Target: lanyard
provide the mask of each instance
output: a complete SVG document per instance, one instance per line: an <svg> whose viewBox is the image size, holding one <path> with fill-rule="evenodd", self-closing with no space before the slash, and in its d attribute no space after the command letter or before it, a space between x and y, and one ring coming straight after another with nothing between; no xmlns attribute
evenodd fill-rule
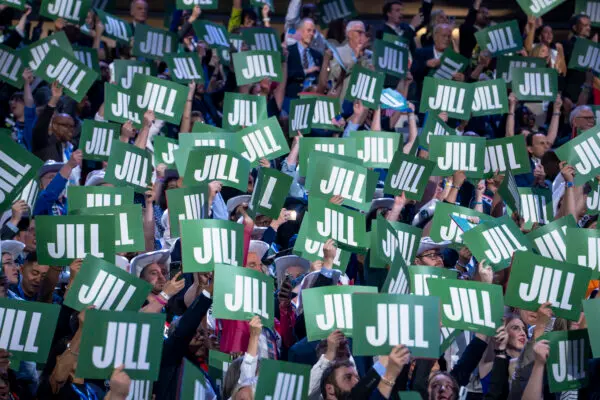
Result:
<svg viewBox="0 0 600 400"><path fill-rule="evenodd" d="M84 383L84 386L86 390L86 394L84 396L83 392L78 389L75 384L71 383L71 386L73 390L77 393L80 399L85 400L98 400L96 394L91 390L90 389L88 385Z"/></svg>

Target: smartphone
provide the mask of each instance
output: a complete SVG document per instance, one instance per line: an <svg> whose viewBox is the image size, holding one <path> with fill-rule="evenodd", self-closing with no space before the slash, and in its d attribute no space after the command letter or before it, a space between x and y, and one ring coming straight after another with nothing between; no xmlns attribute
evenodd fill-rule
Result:
<svg viewBox="0 0 600 400"><path fill-rule="evenodd" d="M171 279L177 275L178 273L182 271L182 263L180 262L171 262L169 272L170 270L170 277ZM178 280L184 279L183 274L181 274Z"/></svg>

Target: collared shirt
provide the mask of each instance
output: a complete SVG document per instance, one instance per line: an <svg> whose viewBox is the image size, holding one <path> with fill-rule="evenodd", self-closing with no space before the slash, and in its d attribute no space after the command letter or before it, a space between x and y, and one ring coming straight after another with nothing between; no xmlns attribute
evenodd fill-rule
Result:
<svg viewBox="0 0 600 400"><path fill-rule="evenodd" d="M435 49L435 46L433 49L434 58L436 59L440 59L442 57L443 53L444 52L440 52Z"/></svg>
<svg viewBox="0 0 600 400"><path fill-rule="evenodd" d="M300 56L301 64L303 61L305 52L307 53L308 63L308 68L315 66L315 63L309 50L309 48L305 47L299 40L297 43L298 51Z"/></svg>

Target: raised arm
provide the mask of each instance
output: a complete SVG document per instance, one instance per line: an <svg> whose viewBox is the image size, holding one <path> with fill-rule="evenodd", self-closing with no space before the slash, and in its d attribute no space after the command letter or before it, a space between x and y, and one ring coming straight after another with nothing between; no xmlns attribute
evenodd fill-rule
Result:
<svg viewBox="0 0 600 400"><path fill-rule="evenodd" d="M415 113L415 107L412 103L408 103L408 105L412 111L408 117L409 121L409 125L408 130L409 134L408 139L406 143L403 148L403 154L409 154L414 145L414 143L418 135L417 121L417 117Z"/></svg>
<svg viewBox="0 0 600 400"><path fill-rule="evenodd" d="M135 140L134 145L140 149L145 150L150 129L155 120L154 112L148 109L144 114L143 123L143 127L139 132Z"/></svg>
<svg viewBox="0 0 600 400"><path fill-rule="evenodd" d="M534 364L526 387L522 399L525 400L538 400L543 398L543 384L545 367L549 354L549 340L541 340L535 344L534 348L535 356Z"/></svg>
<svg viewBox="0 0 600 400"><path fill-rule="evenodd" d="M551 147L553 146L558 134L559 125L561 116L561 110L563 102L561 94L558 94L555 100L553 107L553 111L551 119L546 137Z"/></svg>
<svg viewBox="0 0 600 400"><path fill-rule="evenodd" d="M195 82L188 82L188 94L180 126L180 132L186 132L186 133L191 131L191 120L192 104L194 96L196 86Z"/></svg>
<svg viewBox="0 0 600 400"><path fill-rule="evenodd" d="M509 110L506 119L506 126L505 137L511 137L515 135L515 113L518 100L514 92L511 92L508 98L509 102Z"/></svg>

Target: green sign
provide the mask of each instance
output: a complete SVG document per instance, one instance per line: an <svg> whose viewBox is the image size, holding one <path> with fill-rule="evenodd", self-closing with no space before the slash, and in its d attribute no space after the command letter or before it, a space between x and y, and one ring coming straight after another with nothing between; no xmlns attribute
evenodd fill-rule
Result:
<svg viewBox="0 0 600 400"><path fill-rule="evenodd" d="M279 52L260 51L246 51L233 54L233 60L237 85L241 86L253 83L259 82L264 79L270 79L276 82L282 82L281 55Z"/></svg>
<svg viewBox="0 0 600 400"><path fill-rule="evenodd" d="M66 35L62 30L36 42L28 46L24 51L23 56L26 63L32 71L36 72L40 65L44 60L49 52L50 52L51 46L57 47L70 54L74 54L70 43Z"/></svg>
<svg viewBox="0 0 600 400"><path fill-rule="evenodd" d="M374 46L374 53L373 57L375 61L375 67L378 71L395 77L404 78L408 70L409 50L405 48L383 40L376 40Z"/></svg>
<svg viewBox="0 0 600 400"><path fill-rule="evenodd" d="M103 207L84 208L77 210L72 214L89 215L113 215L115 223L115 251L120 252L130 252L143 251L145 247L141 204L126 204L126 205Z"/></svg>
<svg viewBox="0 0 600 400"><path fill-rule="evenodd" d="M408 269L410 280L411 293L420 296L429 296L430 294L428 283L430 279L457 279L457 272L445 268L424 266L420 266L410 265Z"/></svg>
<svg viewBox="0 0 600 400"><path fill-rule="evenodd" d="M151 184L152 165L150 157L148 152L128 143L124 143L115 140L112 144L112 149L107 164L105 178L106 182L112 183L116 186L131 186L137 193L142 193L146 192Z"/></svg>
<svg viewBox="0 0 600 400"><path fill-rule="evenodd" d="M519 215L523 217L526 229L530 229L534 223L543 224L547 224L554 219L554 215L552 205L552 194L550 190L545 188L531 188L519 187L518 189L520 206L519 211ZM505 200L503 193L500 193Z"/></svg>
<svg viewBox="0 0 600 400"><path fill-rule="evenodd" d="M162 60L168 54L176 51L178 39L176 34L162 29L154 28L146 24L137 24L134 35L133 56L156 60Z"/></svg>
<svg viewBox="0 0 600 400"><path fill-rule="evenodd" d="M407 346L412 356L425 358L436 359L440 356L439 318L440 310L440 303L438 297L397 294L378 294L353 294L352 301L354 330L353 335L353 354L360 356L387 355L394 346L401 344Z"/></svg>
<svg viewBox="0 0 600 400"><path fill-rule="evenodd" d="M213 317L220 319L249 321L255 314L259 316L264 326L272 328L274 321L274 303L273 298L274 282L271 277L260 272L246 268L226 265L215 265L214 272Z"/></svg>
<svg viewBox="0 0 600 400"><path fill-rule="evenodd" d="M217 147L223 149L229 149L234 148L234 143L240 139L236 135L232 135L229 133L214 130L214 132L196 132L181 134L179 136L179 149L175 150L174 149L175 163L181 175L186 170L189 152L195 148L206 147Z"/></svg>
<svg viewBox="0 0 600 400"><path fill-rule="evenodd" d="M37 175L39 168L43 165L42 161L13 140L0 140L0 168L2 172L0 175L0 209L5 210L9 210L13 202L23 190L33 179L37 179Z"/></svg>
<svg viewBox="0 0 600 400"><path fill-rule="evenodd" d="M383 73L371 71L372 70L356 65L352 69L350 77L350 82L346 93L345 100L352 101L357 100L361 100L363 105L369 108L376 109L379 107L381 94L382 93L385 76Z"/></svg>
<svg viewBox="0 0 600 400"><path fill-rule="evenodd" d="M353 0L326 0L318 3L318 7L319 23L322 29L327 28L329 24L333 21L341 19L351 20L358 15Z"/></svg>
<svg viewBox="0 0 600 400"><path fill-rule="evenodd" d="M216 180L220 181L226 186L232 187L245 192L247 189L248 175L250 171L250 162L246 160L243 156L236 152L216 147L205 147L190 151L188 160L184 176L184 184L190 186L206 184Z"/></svg>
<svg viewBox="0 0 600 400"><path fill-rule="evenodd" d="M370 257L370 268L383 268L387 265L391 265L399 254L406 265L413 264L419 246L422 235L422 230L411 225L400 222L388 221L382 216L378 215L376 220L372 222L371 235L372 239Z"/></svg>
<svg viewBox="0 0 600 400"><path fill-rule="evenodd" d="M155 75L155 69L153 64L141 61L131 60L114 60L112 64L113 80L119 86L123 89L128 90L132 88L134 75L138 74L150 76Z"/></svg>
<svg viewBox="0 0 600 400"><path fill-rule="evenodd" d="M258 378L255 399L307 399L311 372L310 366L302 364L264 359L261 362L260 374Z"/></svg>
<svg viewBox="0 0 600 400"><path fill-rule="evenodd" d="M554 101L558 93L558 75L556 69L546 68L521 68L512 70L512 88L515 94L520 101Z"/></svg>
<svg viewBox="0 0 600 400"><path fill-rule="evenodd" d="M131 379L154 381L158 379L160 367L164 334L165 314L157 313L144 313L136 311L125 311L117 312L91 309L86 311L86 317L84 322L79 354L75 376L86 379L108 379L115 368L121 365L125 366L124 370Z"/></svg>
<svg viewBox="0 0 600 400"><path fill-rule="evenodd" d="M381 293L396 294L407 294L411 291L409 274L407 265L406 264L401 257L397 257L395 262L391 264L387 274L386 279L382 287Z"/></svg>
<svg viewBox="0 0 600 400"><path fill-rule="evenodd" d="M251 50L275 52L281 52L281 41L277 32L274 28L258 27L247 28L242 31L241 34L242 39Z"/></svg>
<svg viewBox="0 0 600 400"><path fill-rule="evenodd" d="M101 122L90 119L84 119L81 129L80 147L83 152L83 158L88 160L103 161L107 161L109 157L113 140L118 140L120 133L120 127L118 124Z"/></svg>
<svg viewBox="0 0 600 400"><path fill-rule="evenodd" d="M536 57L525 57L513 55L504 55L498 57L496 63L496 76L503 79L507 83L508 87L511 87L513 69L528 68L542 68L546 66L544 59Z"/></svg>
<svg viewBox="0 0 600 400"><path fill-rule="evenodd" d="M495 272L508 268L511 262L513 254L517 251L527 251L531 246L530 240L525 236L514 222L509 214L494 220L485 221L469 230L463 233L463 241L477 259L480 260L486 259L488 264L492 267Z"/></svg>
<svg viewBox="0 0 600 400"><path fill-rule="evenodd" d="M329 286L307 289L302 290L302 302L306 324L307 336L309 341L324 339L335 330L340 330L346 337L353 337L354 327L354 305L352 301L352 294L357 293L377 293L377 288L373 286L363 286L344 285L340 286Z"/></svg>
<svg viewBox="0 0 600 400"><path fill-rule="evenodd" d="M389 168L395 152L399 149L401 136L395 132L373 131L352 131L349 136L356 139L357 143L357 158L363 161L364 165L370 168L382 168L387 169Z"/></svg>
<svg viewBox="0 0 600 400"><path fill-rule="evenodd" d="M75 46L73 49L73 54L77 60L90 69L95 71L98 74L96 79L98 80L102 77L100 75L101 73L97 49L81 46Z"/></svg>
<svg viewBox="0 0 600 400"><path fill-rule="evenodd" d="M22 11L25 10L27 2L26 0L0 0L0 4L5 5L9 7L17 9Z"/></svg>
<svg viewBox="0 0 600 400"><path fill-rule="evenodd" d="M69 211L77 210L83 208L98 207L119 206L133 203L134 194L132 188L128 187L85 186L74 186L70 185L67 189L67 196L69 203Z"/></svg>
<svg viewBox="0 0 600 400"><path fill-rule="evenodd" d="M469 208L462 207L447 203L439 202L436 205L435 212L432 221L430 236L434 242L451 241L457 244L462 244L462 231L450 216L459 217L465 219L468 217L478 217L481 219L489 219L488 215L481 213ZM476 224L468 223L472 228Z"/></svg>
<svg viewBox="0 0 600 400"><path fill-rule="evenodd" d="M505 54L520 51L523 47L523 42L517 20L512 20L504 23L499 23L484 29L482 29L475 33L475 36L480 49L484 49L489 51L492 57L496 57Z"/></svg>
<svg viewBox="0 0 600 400"><path fill-rule="evenodd" d="M87 15L88 10L90 10L92 2L91 0L76 0L72 1L58 0L42 0L41 4L40 15L48 18L54 20L61 18L67 22L76 25L81 25L84 21Z"/></svg>
<svg viewBox="0 0 600 400"><path fill-rule="evenodd" d="M466 70L469 65L469 60L465 57L458 53L454 52L451 48L447 48L443 53L440 59L440 66L436 69L431 71L429 75L437 79L441 79L452 80L456 73L462 73Z"/></svg>
<svg viewBox="0 0 600 400"><path fill-rule="evenodd" d="M181 379L182 381L180 391L180 398L193 400L216 399L216 395L211 385L207 380L202 370L197 367L190 361L186 358L183 358L183 373Z"/></svg>
<svg viewBox="0 0 600 400"><path fill-rule="evenodd" d="M154 154L154 165L165 164L167 167L167 169L176 169L175 151L179 149L178 141L175 139L168 138L164 136L155 136L153 140Z"/></svg>
<svg viewBox="0 0 600 400"><path fill-rule="evenodd" d="M83 310L92 305L98 310L115 311L139 311L152 289L152 284L142 280L112 264L92 256L87 256L83 261L80 271L72 283L63 304L77 311Z"/></svg>
<svg viewBox="0 0 600 400"><path fill-rule="evenodd" d="M596 0L575 0L575 10L574 14L584 14L590 18L591 25L595 27L600 27L600 3Z"/></svg>
<svg viewBox="0 0 600 400"><path fill-rule="evenodd" d="M188 92L188 88L182 85L158 78L145 75L136 74L134 77L131 93L135 100L133 102L133 111L143 115L146 110L152 110L158 119L178 125L181 121L183 110L186 103Z"/></svg>
<svg viewBox="0 0 600 400"><path fill-rule="evenodd" d="M498 139L486 140L485 145L485 167L484 172L486 177L492 177L495 172L504 175L508 169L513 175L524 174L531 172L531 167L525 141L524 135L515 135L515 136Z"/></svg>
<svg viewBox="0 0 600 400"><path fill-rule="evenodd" d="M506 83L501 79L494 79L496 80L491 80L473 83L472 85L474 92L473 94L472 115L474 117L486 115L502 115L508 113L508 99L506 87Z"/></svg>
<svg viewBox="0 0 600 400"><path fill-rule="evenodd" d="M574 321L580 320L581 302L585 295L592 270L581 266L553 260L530 252L520 252L515 253L512 264L511 272L505 296L506 305L526 310L535 311L544 303L551 302L551 307L555 316Z"/></svg>
<svg viewBox="0 0 600 400"><path fill-rule="evenodd" d="M195 186L176 189L171 189L166 191L169 214L169 224L171 237L180 237L180 221L197 220L208 218L208 186Z"/></svg>
<svg viewBox="0 0 600 400"><path fill-rule="evenodd" d="M222 393L223 385L227 371L232 361L232 355L224 353L211 349L209 351L209 363L208 373L210 377L215 384L218 393Z"/></svg>
<svg viewBox="0 0 600 400"><path fill-rule="evenodd" d="M301 137L299 141L298 175L302 176L306 176L307 166L309 162L309 155L314 152L325 153L356 158L357 154L356 146L357 147L356 139L352 138L305 137Z"/></svg>
<svg viewBox="0 0 600 400"><path fill-rule="evenodd" d="M324 256L323 249L325 242L325 240L318 239L315 234L316 224L310 216L310 213L305 213L293 250L293 254L297 255L311 262L322 261ZM352 252L337 247L335 256L333 260L333 267L338 270L345 271L351 256Z"/></svg>
<svg viewBox="0 0 600 400"><path fill-rule="evenodd" d="M222 265L243 266L243 253L244 249L243 234L243 226L234 222L214 219L202 219L198 220L180 220L180 225L182 249L182 260L186 273L193 272L209 272Z"/></svg>
<svg viewBox="0 0 600 400"><path fill-rule="evenodd" d="M116 41L117 43L125 45L130 45L130 41L133 36L132 27L127 21L105 12L99 9L95 9L96 14L104 26L104 30L103 35Z"/></svg>
<svg viewBox="0 0 600 400"><path fill-rule="evenodd" d="M279 216L280 212L283 207L293 181L293 177L272 168L260 168L249 205L247 212L253 219L258 215L265 215L276 220Z"/></svg>
<svg viewBox="0 0 600 400"><path fill-rule="evenodd" d="M570 140L555 151L556 154L559 158L575 168L576 172L574 181L575 185L581 185L600 174L600 127L596 126L579 134L574 138Z"/></svg>
<svg viewBox="0 0 600 400"><path fill-rule="evenodd" d="M99 76L97 72L87 67L82 63L73 55L64 50L56 48L49 52L45 57L35 72L37 76L49 83L56 81L63 87L64 92L78 102L82 100L94 82Z"/></svg>
<svg viewBox="0 0 600 400"><path fill-rule="evenodd" d="M193 9L197 5L201 7L202 10L214 10L218 9L218 0L176 0L176 8L179 10Z"/></svg>
<svg viewBox="0 0 600 400"><path fill-rule="evenodd" d="M430 139L429 159L437 164L432 173L435 176L451 176L457 171L463 171L468 178L481 178L484 174L485 167L486 139L481 137L449 136L444 136L432 135Z"/></svg>
<svg viewBox="0 0 600 400"><path fill-rule="evenodd" d="M443 120L438 117L437 113L433 113L429 112L426 116L424 124L418 137L418 145L424 149L428 151L430 144L430 138L433 136L443 136L456 135L456 131L448 126Z"/></svg>
<svg viewBox="0 0 600 400"><path fill-rule="evenodd" d="M307 177L311 177L310 181L307 180L306 188L310 191L311 196L322 197L328 200L333 196L340 195L344 200L344 205L359 209L365 211L369 210L377 181L377 173L361 164L358 160L352 158L340 156L334 156L327 154L318 152L314 152L308 156L312 159L307 172Z"/></svg>
<svg viewBox="0 0 600 400"><path fill-rule="evenodd" d="M591 70L596 76L600 75L600 65L597 61L599 50L600 52L600 47L597 43L587 39L577 37L571 55L568 66L569 69L584 71Z"/></svg>
<svg viewBox="0 0 600 400"><path fill-rule="evenodd" d="M425 77L424 80L420 106L420 112L432 111L437 113L446 112L449 117L464 120L470 119L471 111L471 107L473 103L473 86L467 83L444 80L440 80L430 77Z"/></svg>
<svg viewBox="0 0 600 400"><path fill-rule="evenodd" d="M589 384L589 375L588 366L591 353L587 329L579 329L581 330L561 331L548 332L537 340L549 340L549 353L546 366L549 387L550 393L556 393L579 389L585 387Z"/></svg>
<svg viewBox="0 0 600 400"><path fill-rule="evenodd" d="M576 222L572 215L569 214L546 225L538 228L530 232L527 237L533 244L538 252L543 256L558 261L567 261L566 234L568 228L573 228L577 227Z"/></svg>
<svg viewBox="0 0 600 400"><path fill-rule="evenodd" d="M289 125L289 136L291 137L296 136L298 132L304 135L311 134L312 118L315 112L316 98L302 98L291 100L289 118L288 117Z"/></svg>
<svg viewBox="0 0 600 400"><path fill-rule="evenodd" d="M592 190L587 196L586 202L587 208L587 214L591 215L595 215L600 214L600 182L596 180L590 183Z"/></svg>
<svg viewBox="0 0 600 400"><path fill-rule="evenodd" d="M0 298L0 314L3 318L0 330L0 346L11 353L11 358L15 365L19 365L19 361L30 361L44 364L47 360L60 310L59 305L30 301L26 301Z"/></svg>
<svg viewBox="0 0 600 400"><path fill-rule="evenodd" d="M435 167L435 163L431 161L410 155L404 154L402 150L397 150L394 155L385 180L384 189L384 193L396 196L400 195L404 193L407 199L414 200L419 202L422 198L429 179Z"/></svg>
<svg viewBox="0 0 600 400"><path fill-rule="evenodd" d="M0 81L4 82L18 89L23 88L23 80L22 75L25 68L25 63L24 63L20 52L18 52L13 49L3 45L0 45Z"/></svg>
<svg viewBox="0 0 600 400"><path fill-rule="evenodd" d="M114 218L106 216L37 216L35 225L37 244L36 249L40 265L60 266L69 265L74 259L82 259L89 254L110 262L114 262L115 250L115 236Z"/></svg>
<svg viewBox="0 0 600 400"><path fill-rule="evenodd" d="M210 48L225 49L229 49L231 45L229 41L229 34L226 27L222 25L203 20L193 22L194 31L199 40L203 40L208 44Z"/></svg>
<svg viewBox="0 0 600 400"><path fill-rule="evenodd" d="M432 279L427 282L430 292L440 296L442 312L442 325L446 327L481 333L487 336L494 336L497 328L503 325L504 306L502 286L492 284L454 279ZM440 332L436 330L436 335Z"/></svg>
<svg viewBox="0 0 600 400"><path fill-rule="evenodd" d="M230 131L237 131L243 128L253 126L264 120L268 119L266 97L261 96L226 92L223 101L223 128Z"/></svg>
<svg viewBox="0 0 600 400"><path fill-rule="evenodd" d="M540 17L564 2L565 0L517 0L518 3L527 15L531 15L536 17Z"/></svg>
<svg viewBox="0 0 600 400"><path fill-rule="evenodd" d="M122 89L117 85L108 83L105 83L105 101L104 116L106 120L117 122L123 124L130 120L134 127L141 129L142 125L142 119L143 115L134 110L134 96L132 95L130 90Z"/></svg>
<svg viewBox="0 0 600 400"><path fill-rule="evenodd" d="M583 300L582 303L588 330L589 338L594 359L599 357L600 353L600 298L595 298L593 299Z"/></svg>
<svg viewBox="0 0 600 400"><path fill-rule="evenodd" d="M190 82L204 82L203 71L200 57L195 53L180 53L167 55L165 60L169 69L171 79L175 82L181 84L186 84Z"/></svg>
<svg viewBox="0 0 600 400"><path fill-rule="evenodd" d="M591 279L600 279L600 231L595 229L587 229L567 227L566 234L567 262L589 268L593 271Z"/></svg>
<svg viewBox="0 0 600 400"><path fill-rule="evenodd" d="M341 109L339 99L325 96L307 95L302 95L301 99L309 99L314 98L316 99L314 111L312 115L312 122L311 127L313 128L337 131L342 131L343 129L333 124L332 121L335 117L341 113Z"/></svg>

